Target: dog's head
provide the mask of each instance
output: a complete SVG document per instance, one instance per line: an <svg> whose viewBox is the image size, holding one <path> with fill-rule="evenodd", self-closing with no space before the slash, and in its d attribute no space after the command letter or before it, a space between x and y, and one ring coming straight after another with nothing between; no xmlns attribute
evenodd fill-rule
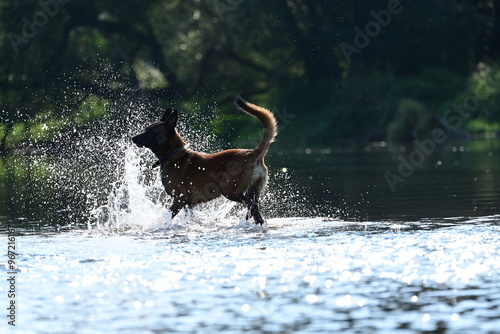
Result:
<svg viewBox="0 0 500 334"><path fill-rule="evenodd" d="M132 140L138 147L146 147L150 149L155 153L159 152L167 146L171 138L174 136L178 118L178 111L175 109L168 108L165 112L163 116L160 121L154 123L147 127L144 132L140 134L133 137Z"/></svg>

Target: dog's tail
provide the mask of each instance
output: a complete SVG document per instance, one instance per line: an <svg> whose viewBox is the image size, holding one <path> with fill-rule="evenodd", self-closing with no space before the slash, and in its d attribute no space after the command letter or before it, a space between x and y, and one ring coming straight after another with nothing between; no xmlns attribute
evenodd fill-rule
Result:
<svg viewBox="0 0 500 334"><path fill-rule="evenodd" d="M245 101L239 95L235 97L235 103L242 111L255 117L259 120L264 128L264 133L263 138L260 144L256 147L255 151L259 152L263 155L265 154L270 145L274 140L277 134L277 123L275 118L272 112L266 109Z"/></svg>

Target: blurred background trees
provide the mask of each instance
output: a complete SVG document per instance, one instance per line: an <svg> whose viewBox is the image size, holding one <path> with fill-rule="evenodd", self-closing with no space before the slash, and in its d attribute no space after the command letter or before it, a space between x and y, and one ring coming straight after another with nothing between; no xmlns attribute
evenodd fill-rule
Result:
<svg viewBox="0 0 500 334"><path fill-rule="evenodd" d="M253 1L233 0L0 0L0 150L49 141L59 132L111 116L117 118L133 117L134 108L151 109L175 105L187 112L204 112L215 109L217 116L210 125L228 140L237 141L260 136L253 125L232 106L231 100L235 93L275 110L281 125L282 146L300 145L317 146L364 140L413 140L436 120L438 124L446 123L446 111L482 89L488 92L457 130L482 133L499 131L500 99L499 46L499 3L495 0L444 0L440 1L380 0L257 0ZM346 45L352 46L351 53L346 57Z"/></svg>

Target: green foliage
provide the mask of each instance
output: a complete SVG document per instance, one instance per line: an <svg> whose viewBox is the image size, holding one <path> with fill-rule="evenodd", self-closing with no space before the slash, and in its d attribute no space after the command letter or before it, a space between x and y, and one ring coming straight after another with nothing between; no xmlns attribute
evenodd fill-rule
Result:
<svg viewBox="0 0 500 334"><path fill-rule="evenodd" d="M487 64L481 63L471 77L469 86L466 94L475 98L478 100L478 107L471 112L471 118L469 121L469 129L472 131L494 131L499 120L500 102L500 67L496 64ZM485 123L489 123L489 125L484 124Z"/></svg>
<svg viewBox="0 0 500 334"><path fill-rule="evenodd" d="M101 99L95 96L88 96L77 108L72 115L58 117L55 112L48 112L40 113L30 118L23 122L15 122L9 131L6 124L1 124L0 131L0 141L5 140L5 149L13 148L29 144L37 144L50 143L59 132L66 131L84 127L89 123L102 119L108 115L108 106L109 102Z"/></svg>
<svg viewBox="0 0 500 334"><path fill-rule="evenodd" d="M82 102L78 109L73 118L75 125L80 126L90 121L100 119L106 116L109 102L105 100L99 98L95 96L90 96Z"/></svg>
<svg viewBox="0 0 500 334"><path fill-rule="evenodd" d="M490 77L500 81L496 67L488 67L488 76L478 65L499 62L500 48L494 37L498 35L498 0L464 1L401 1L401 11L393 15L365 45L356 44L356 31L365 31L368 23L377 21L374 14L388 9L387 0L326 1L322 0L255 1L155 0L73 1L47 9L37 0L16 1L0 0L0 150L14 147L27 142L48 142L56 133L106 117L110 105L127 112L132 99L148 107L175 105L187 112L211 113L217 116L205 122L226 140L249 144L259 138L258 125L233 107L230 97L237 94L277 111L281 129L279 145L329 145L345 139L384 138L388 125L402 122L397 111L405 101L418 101L427 115L444 115L450 107L478 91L491 88ZM495 86L463 126L475 131L488 128L475 122L476 117L491 125L498 121L498 86ZM359 48L348 61L341 47L344 42ZM34 22L35 15L48 17L46 22Z"/></svg>
<svg viewBox="0 0 500 334"><path fill-rule="evenodd" d="M7 125L5 124L0 124L0 142L3 142L4 138L6 137Z"/></svg>
<svg viewBox="0 0 500 334"><path fill-rule="evenodd" d="M13 126L13 127L7 138L7 146L14 146L14 145L19 143L24 142L27 140L26 133L26 124L22 123L18 123Z"/></svg>
<svg viewBox="0 0 500 334"><path fill-rule="evenodd" d="M483 119L473 119L468 122L467 127L470 131L475 132L487 133L498 132L500 131L500 124L499 122L495 122L487 121Z"/></svg>

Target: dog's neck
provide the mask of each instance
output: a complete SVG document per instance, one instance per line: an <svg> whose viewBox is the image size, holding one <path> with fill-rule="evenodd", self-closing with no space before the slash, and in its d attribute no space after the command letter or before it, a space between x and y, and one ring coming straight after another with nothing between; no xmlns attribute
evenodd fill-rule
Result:
<svg viewBox="0 0 500 334"><path fill-rule="evenodd" d="M182 139L176 130L170 139L168 145L165 146L163 150L159 152L154 152L158 159L158 161L154 163L152 167L154 168L162 164L187 147L187 144Z"/></svg>
<svg viewBox="0 0 500 334"><path fill-rule="evenodd" d="M152 168L155 168L159 166L172 157L183 150L187 148L188 145L183 145L185 146L181 146L172 151L168 152L165 154L158 160L152 165Z"/></svg>

